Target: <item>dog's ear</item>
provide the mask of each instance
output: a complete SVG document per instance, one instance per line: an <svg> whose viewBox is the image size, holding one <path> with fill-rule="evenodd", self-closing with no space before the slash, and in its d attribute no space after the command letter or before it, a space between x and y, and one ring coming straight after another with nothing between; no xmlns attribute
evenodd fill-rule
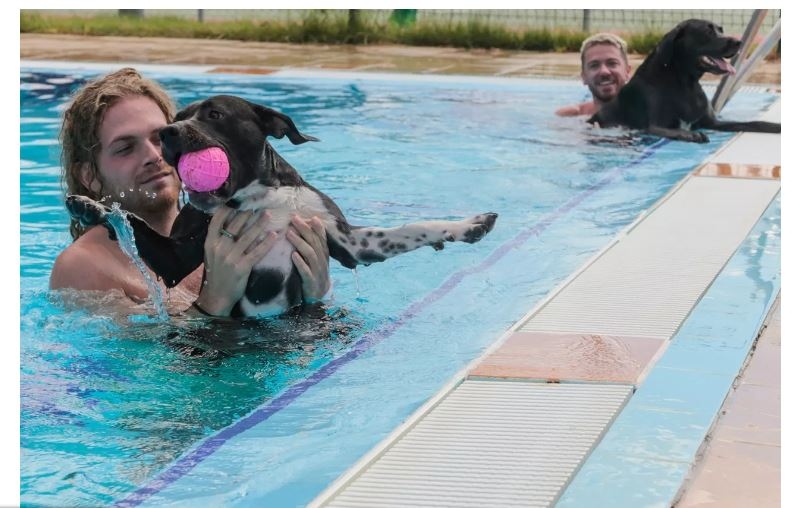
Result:
<svg viewBox="0 0 793 508"><path fill-rule="evenodd" d="M663 67L668 67L671 63L674 54L675 44L682 30L682 24L679 24L664 36L655 49L656 57L656 63Z"/></svg>
<svg viewBox="0 0 793 508"><path fill-rule="evenodd" d="M194 102L183 108L177 112L173 120L173 122L184 120L192 116L195 112L201 105L202 101L194 101Z"/></svg>
<svg viewBox="0 0 793 508"><path fill-rule="evenodd" d="M260 125L265 136L272 136L279 139L286 135L291 142L296 145L309 141L320 141L317 138L300 133L290 117L272 109L259 105L253 104L254 111L256 112Z"/></svg>

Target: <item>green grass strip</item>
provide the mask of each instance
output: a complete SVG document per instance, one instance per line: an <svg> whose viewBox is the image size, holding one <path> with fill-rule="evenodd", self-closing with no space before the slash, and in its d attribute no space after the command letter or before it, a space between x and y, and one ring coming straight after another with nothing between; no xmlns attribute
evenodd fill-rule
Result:
<svg viewBox="0 0 793 508"><path fill-rule="evenodd" d="M422 22L401 25L394 22L375 22L364 15L351 24L342 16L330 16L320 11L308 11L301 19L288 22L263 20L203 21L174 17L140 17L109 15L84 17L51 15L40 11L22 10L20 14L20 33L69 34L100 36L120 36L194 38L264 42L333 44L398 44L418 46L443 46L465 48L519 50L549 52L578 52L582 41L590 34L580 31L561 29L537 29L515 30L477 20L450 23ZM647 54L661 38L662 32L649 32L625 36L632 53Z"/></svg>

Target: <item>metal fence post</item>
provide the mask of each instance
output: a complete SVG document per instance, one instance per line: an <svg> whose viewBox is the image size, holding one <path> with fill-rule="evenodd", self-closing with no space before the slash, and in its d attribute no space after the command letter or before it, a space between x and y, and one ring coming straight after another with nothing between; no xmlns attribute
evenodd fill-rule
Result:
<svg viewBox="0 0 793 508"><path fill-rule="evenodd" d="M350 9L348 12L348 31L353 32L358 30L360 23L360 13L358 9Z"/></svg>
<svg viewBox="0 0 793 508"><path fill-rule="evenodd" d="M591 14L591 10L587 9L583 9L583 23L582 30L587 34L590 30L591 21L590 18Z"/></svg>
<svg viewBox="0 0 793 508"><path fill-rule="evenodd" d="M118 9L118 15L121 16L141 18L144 16L144 9Z"/></svg>
<svg viewBox="0 0 793 508"><path fill-rule="evenodd" d="M204 21L204 11L205 10L201 9L196 10L199 12L197 14L198 18L198 22L203 23Z"/></svg>

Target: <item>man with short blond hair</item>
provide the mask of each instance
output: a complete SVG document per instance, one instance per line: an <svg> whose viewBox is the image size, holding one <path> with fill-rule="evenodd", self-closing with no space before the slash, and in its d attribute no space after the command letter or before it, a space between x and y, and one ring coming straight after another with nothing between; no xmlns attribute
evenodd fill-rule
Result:
<svg viewBox="0 0 793 508"><path fill-rule="evenodd" d="M556 114L560 116L569 116L592 115L598 111L602 105L616 97L619 91L628 81L631 69L627 56L627 43L621 38L611 33L597 33L584 40L581 46L581 75L583 83L588 87L592 95L592 100L578 104L564 107L557 110Z"/></svg>

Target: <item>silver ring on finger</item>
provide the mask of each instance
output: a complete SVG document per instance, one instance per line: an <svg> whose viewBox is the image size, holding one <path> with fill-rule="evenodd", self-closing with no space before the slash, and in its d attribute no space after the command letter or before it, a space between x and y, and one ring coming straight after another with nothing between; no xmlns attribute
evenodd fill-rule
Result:
<svg viewBox="0 0 793 508"><path fill-rule="evenodd" d="M225 228L221 228L220 231L220 235L224 236L231 239L231 240L236 242L238 238L237 236L231 233L227 230Z"/></svg>

